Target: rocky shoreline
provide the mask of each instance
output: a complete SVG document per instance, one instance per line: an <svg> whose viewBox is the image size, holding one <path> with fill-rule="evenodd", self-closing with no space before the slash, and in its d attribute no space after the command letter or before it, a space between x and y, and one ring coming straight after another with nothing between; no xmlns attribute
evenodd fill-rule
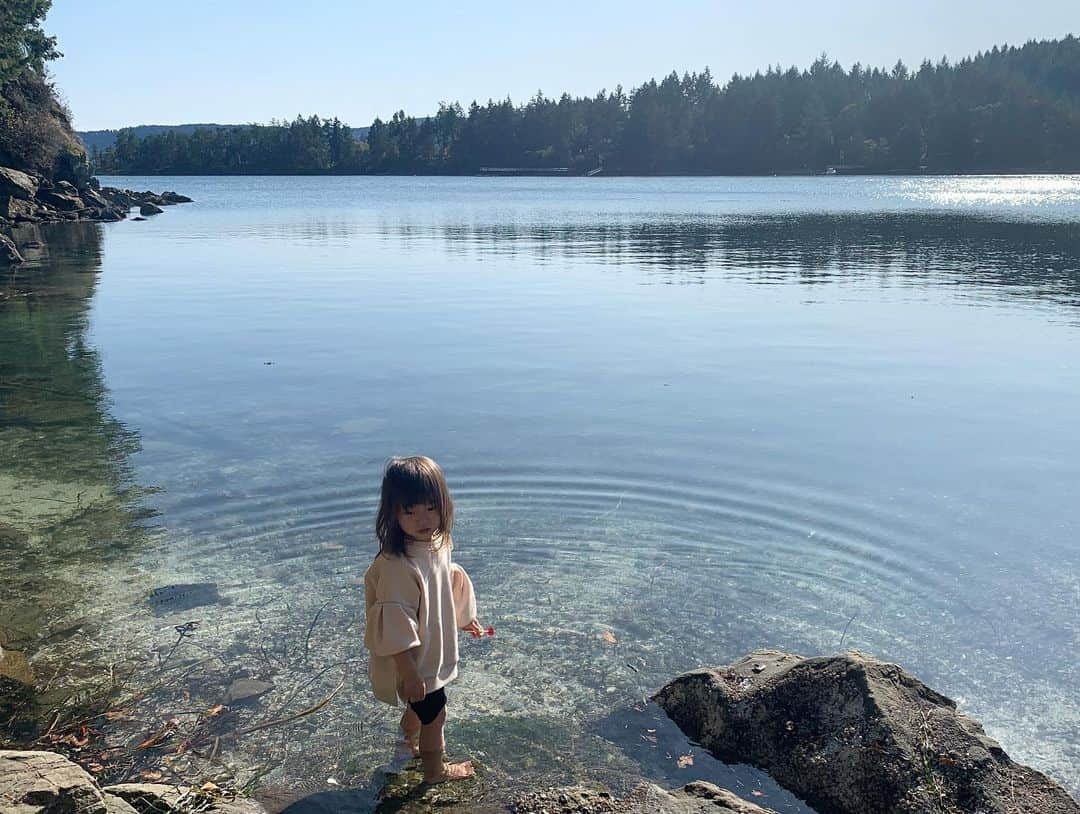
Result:
<svg viewBox="0 0 1080 814"><path fill-rule="evenodd" d="M0 167L0 227L14 227L26 224L85 221L114 222L127 218L132 208L139 207L140 218L162 213L162 207L191 202L192 198L170 191L156 193L149 191L138 191L102 186L96 178L88 176L77 185L67 181L53 181L7 167ZM24 262L18 246L0 231L0 265L16 265Z"/></svg>
<svg viewBox="0 0 1080 814"><path fill-rule="evenodd" d="M725 762L749 764L762 769L821 814L1080 814L1080 806L1064 789L1038 771L1014 762L977 722L957 711L955 703L898 667L853 651L842 655L814 658L760 649L731 664L689 672L671 681L652 698L692 741ZM59 754L43 751L0 751L0 812L7 814L188 814L195 812L315 814L351 810L348 791L309 794L259 793L248 799L210 779L183 788L150 782L99 787L87 771ZM699 780L668 791L644 780L634 790L621 796L598 784L540 789L501 800L481 773L475 781L421 789L417 771L408 769L391 778L380 794L379 811L419 812L437 810L453 814L508 812L515 814L765 814L773 810Z"/></svg>

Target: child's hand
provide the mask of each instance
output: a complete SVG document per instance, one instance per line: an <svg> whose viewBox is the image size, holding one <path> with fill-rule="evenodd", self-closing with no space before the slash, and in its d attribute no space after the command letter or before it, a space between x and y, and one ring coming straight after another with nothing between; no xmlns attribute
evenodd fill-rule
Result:
<svg viewBox="0 0 1080 814"><path fill-rule="evenodd" d="M473 638L481 638L485 635L485 631L481 626L478 620L474 619L461 629L467 632Z"/></svg>
<svg viewBox="0 0 1080 814"><path fill-rule="evenodd" d="M423 700L426 695L426 687L425 683L422 679L418 678L414 680L408 680L404 682L404 691L406 700L410 702L419 702Z"/></svg>

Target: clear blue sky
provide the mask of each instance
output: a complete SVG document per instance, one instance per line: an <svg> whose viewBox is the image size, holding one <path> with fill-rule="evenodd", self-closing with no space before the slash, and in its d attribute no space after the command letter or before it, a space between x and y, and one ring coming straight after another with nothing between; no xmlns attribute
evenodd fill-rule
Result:
<svg viewBox="0 0 1080 814"><path fill-rule="evenodd" d="M848 68L854 61L890 67L899 58L915 66L925 57L954 59L1006 42L1011 44L1080 32L1077 0L910 0L886 3L854 0L748 2L744 0L673 0L645 3L634 0L548 0L544 3L403 1L368 3L345 0L214 0L55 0L45 30L57 36L64 55L51 69L81 131L146 123L261 122L303 114L335 115L355 126L367 125L377 115L387 118L400 107L417 116L433 112L441 100L463 102L506 97L522 102L541 88L547 95L584 95L621 84L628 89L652 77L709 66L719 80L775 64L805 66L824 51Z"/></svg>

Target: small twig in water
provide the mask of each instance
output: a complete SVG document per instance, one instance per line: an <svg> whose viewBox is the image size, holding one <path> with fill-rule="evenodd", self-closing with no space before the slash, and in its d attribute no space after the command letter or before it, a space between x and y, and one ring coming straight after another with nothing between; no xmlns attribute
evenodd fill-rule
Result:
<svg viewBox="0 0 1080 814"><path fill-rule="evenodd" d="M847 634L851 624L857 616L857 612L852 614L844 628L839 644L838 649L842 649Z"/></svg>
<svg viewBox="0 0 1080 814"><path fill-rule="evenodd" d="M327 600L319 609L315 614L307 630L304 641L304 648L303 663L307 664L309 656L309 645L311 636L315 626L323 612L332 600Z"/></svg>
<svg viewBox="0 0 1080 814"><path fill-rule="evenodd" d="M159 670L163 669L184 638L193 634L200 624L198 621L190 621L174 627L178 634L178 638L166 656L159 664Z"/></svg>

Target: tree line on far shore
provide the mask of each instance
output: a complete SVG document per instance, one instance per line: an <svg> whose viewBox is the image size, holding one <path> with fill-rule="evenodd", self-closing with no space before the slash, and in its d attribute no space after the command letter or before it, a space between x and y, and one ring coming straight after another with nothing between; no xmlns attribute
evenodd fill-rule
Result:
<svg viewBox="0 0 1080 814"><path fill-rule="evenodd" d="M507 100L470 105L442 104L434 115L417 118L400 111L388 121L374 120L363 142L341 120L297 117L294 121L149 136L141 139L121 130L114 146L91 156L97 173L135 174L471 174L493 167L619 174L758 174L823 172L831 166L841 172L1080 172L1080 38L1070 35L1062 39L999 47L955 63L926 61L915 71L898 62L890 71L856 64L848 70L823 55L806 70L773 68L718 84L708 70L649 81L627 93L620 88L581 98L536 96L523 105Z"/></svg>

